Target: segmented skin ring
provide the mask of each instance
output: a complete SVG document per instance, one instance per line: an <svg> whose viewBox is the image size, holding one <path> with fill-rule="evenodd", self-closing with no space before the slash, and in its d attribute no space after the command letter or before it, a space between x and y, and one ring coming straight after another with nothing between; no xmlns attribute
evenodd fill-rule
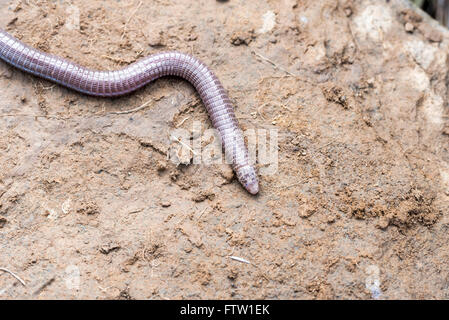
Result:
<svg viewBox="0 0 449 320"><path fill-rule="evenodd" d="M242 131L239 127L232 105L222 85L214 73L203 63L193 56L178 52L166 52L150 55L119 70L109 71L93 70L57 56L46 53L25 44L8 33L0 29L0 59L21 70L54 82L87 95L107 97L114 97L124 95L136 90L156 79L168 75L181 77L190 82L197 90L206 108L212 123L219 133L226 156L230 161L238 179L248 192L256 195L260 189L256 171L249 158L248 151L245 145Z"/></svg>

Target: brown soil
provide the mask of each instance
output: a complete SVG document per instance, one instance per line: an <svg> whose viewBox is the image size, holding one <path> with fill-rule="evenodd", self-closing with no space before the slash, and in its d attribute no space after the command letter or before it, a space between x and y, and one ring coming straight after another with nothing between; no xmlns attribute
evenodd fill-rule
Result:
<svg viewBox="0 0 449 320"><path fill-rule="evenodd" d="M0 26L31 45L91 67L113 70L157 51L178 50L194 54L212 67L223 83L235 105L237 117L243 128L277 128L279 132L279 169L275 175L261 177L261 194L255 198L244 191L226 165L176 165L166 159L168 133L178 126L189 129L195 119L211 125L195 90L187 82L172 78L161 79L131 95L116 100L87 97L23 73L0 62L0 266L14 272L27 283L23 286L6 272L0 273L0 298L135 299L212 298L276 299L449 298L449 215L449 127L447 119L449 33L421 14L411 10L405 0L211 1L74 1L0 0ZM150 106L132 114L113 114L137 107L150 100ZM230 255L246 259L250 264L231 259Z"/></svg>

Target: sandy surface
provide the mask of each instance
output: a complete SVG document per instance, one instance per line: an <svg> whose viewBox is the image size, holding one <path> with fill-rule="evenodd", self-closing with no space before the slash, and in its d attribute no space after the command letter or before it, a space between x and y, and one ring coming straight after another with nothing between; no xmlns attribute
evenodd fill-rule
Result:
<svg viewBox="0 0 449 320"><path fill-rule="evenodd" d="M94 1L0 1L0 26L27 43L91 67L112 70L158 51L178 50L194 54L208 64L219 76L235 105L237 117L243 128L277 129L279 134L279 162L276 174L261 176L261 195L252 197L241 188L227 165L176 165L166 159L168 136L177 126L189 130L194 120L201 120L205 130L211 126L204 108L193 88L187 82L173 78L161 79L129 96L113 100L87 97L0 64L0 266L14 272L26 282L24 287L8 273L0 272L0 298L138 299L207 298L342 299L449 298L449 212L449 127L447 121L449 33L406 9L405 1L333 1L243 1ZM113 114L138 107L149 100L149 107L131 114ZM251 265L234 260L229 255L247 259Z"/></svg>

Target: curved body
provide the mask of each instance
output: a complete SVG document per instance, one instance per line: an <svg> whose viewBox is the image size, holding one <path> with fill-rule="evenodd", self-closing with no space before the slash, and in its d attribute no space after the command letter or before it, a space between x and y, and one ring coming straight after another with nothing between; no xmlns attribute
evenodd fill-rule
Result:
<svg viewBox="0 0 449 320"><path fill-rule="evenodd" d="M239 181L251 194L257 194L259 190L257 174L254 168L250 163L247 149L244 143L243 133L239 127L230 101L223 87L216 76L207 66L197 59L189 55L177 52L170 52L160 53L148 56L124 68L114 71L105 71L89 69L57 56L45 53L23 43L6 32L0 29L0 59L22 70L57 83L82 93L95 96L111 97L123 95L133 91L160 77L169 75L182 77L191 83L199 93L214 127L218 130L226 156L230 161Z"/></svg>

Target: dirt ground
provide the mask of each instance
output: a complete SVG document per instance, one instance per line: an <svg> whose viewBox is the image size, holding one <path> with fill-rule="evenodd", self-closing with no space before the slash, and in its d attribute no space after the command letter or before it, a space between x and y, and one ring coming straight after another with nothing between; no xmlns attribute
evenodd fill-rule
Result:
<svg viewBox="0 0 449 320"><path fill-rule="evenodd" d="M28 44L94 68L113 70L154 52L176 50L194 54L215 70L229 94L242 127L279 130L278 169L274 175L261 176L261 193L256 197L249 195L238 183L227 165L176 165L166 159L169 133L177 127L188 129L199 119L207 130L212 126L195 90L187 82L174 78L160 79L133 94L119 99L90 98L21 72L0 62L0 268L7 268L25 281L25 287L8 272L0 272L0 299L210 299L449 299L449 137L448 110L449 33L423 14L412 11L405 0L337 1L333 0L127 1L80 0L76 1L0 0L0 26ZM150 100L148 107L133 113L115 114L137 107ZM245 258L249 264L229 257Z"/></svg>

